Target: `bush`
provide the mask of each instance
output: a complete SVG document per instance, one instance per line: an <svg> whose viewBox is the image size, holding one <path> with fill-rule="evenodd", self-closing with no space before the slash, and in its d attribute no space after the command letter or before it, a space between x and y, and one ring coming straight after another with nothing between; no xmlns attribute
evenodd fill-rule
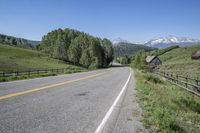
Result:
<svg viewBox="0 0 200 133"><path fill-rule="evenodd" d="M164 83L163 80L162 80L158 77L151 74L145 74L144 77L146 81L152 82L156 84L163 84Z"/></svg>

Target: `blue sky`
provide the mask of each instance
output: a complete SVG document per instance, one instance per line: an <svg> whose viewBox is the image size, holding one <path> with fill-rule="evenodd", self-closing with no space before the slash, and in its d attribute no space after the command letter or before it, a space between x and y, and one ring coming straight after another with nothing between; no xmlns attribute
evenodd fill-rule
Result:
<svg viewBox="0 0 200 133"><path fill-rule="evenodd" d="M141 42L147 41L155 37L168 35L185 36L196 38L200 39L200 0L0 0L0 10L1 14L0 21L0 33L12 35L17 37L21 37L34 40L41 40L41 37L53 29L62 28L71 28L86 32L92 35L97 36L102 38L106 37L112 40L119 37L130 41Z"/></svg>

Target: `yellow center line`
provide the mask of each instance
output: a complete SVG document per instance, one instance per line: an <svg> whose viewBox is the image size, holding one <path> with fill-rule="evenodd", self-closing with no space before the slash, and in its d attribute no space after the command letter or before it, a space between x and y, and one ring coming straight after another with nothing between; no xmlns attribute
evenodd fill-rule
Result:
<svg viewBox="0 0 200 133"><path fill-rule="evenodd" d="M92 75L86 76L81 78L75 79L70 80L59 83L54 84L41 87L37 88L35 88L28 90L18 92L14 93L11 93L6 95L0 96L0 100L7 99L12 97L16 97L17 96L22 95L33 92L42 90L51 88L56 87L62 85L71 83L83 80L93 78L101 75L106 73L108 72L103 72L101 73L100 73Z"/></svg>

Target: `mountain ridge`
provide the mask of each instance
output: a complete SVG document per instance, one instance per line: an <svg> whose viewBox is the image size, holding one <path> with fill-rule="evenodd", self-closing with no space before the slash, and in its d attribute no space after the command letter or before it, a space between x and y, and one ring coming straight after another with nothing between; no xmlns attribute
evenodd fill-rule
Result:
<svg viewBox="0 0 200 133"><path fill-rule="evenodd" d="M171 36L159 37L155 38L150 40L151 41L149 41L144 44L151 47L160 48L164 48L175 45L184 46L186 46L194 44L200 44L200 40L198 39L196 39L188 37L180 37L169 35Z"/></svg>
<svg viewBox="0 0 200 133"><path fill-rule="evenodd" d="M114 54L114 55L118 57L121 56L131 56L137 53L138 51L143 50L147 52L147 51L151 51L156 49L157 48L153 48L145 45L139 44L128 43L120 42L122 43L118 43L114 45L113 44Z"/></svg>

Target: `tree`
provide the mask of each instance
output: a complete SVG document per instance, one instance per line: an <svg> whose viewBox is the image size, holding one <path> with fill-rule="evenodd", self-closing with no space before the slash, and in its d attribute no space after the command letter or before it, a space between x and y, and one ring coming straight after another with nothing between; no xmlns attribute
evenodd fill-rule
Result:
<svg viewBox="0 0 200 133"><path fill-rule="evenodd" d="M79 64L79 60L81 56L81 50L82 52L80 45L81 47L81 40L78 39L80 38L75 38L71 43L70 47L69 45L68 53L68 57L69 61L73 63L74 65L78 65Z"/></svg>
<svg viewBox="0 0 200 133"><path fill-rule="evenodd" d="M99 40L95 38L90 38L89 41L89 45L90 43L89 48L91 60L90 68L98 68L103 67L103 49L100 44Z"/></svg>
<svg viewBox="0 0 200 133"><path fill-rule="evenodd" d="M107 39L103 39L102 42L102 46L104 50L104 67L107 67L113 59L113 49L111 41Z"/></svg>
<svg viewBox="0 0 200 133"><path fill-rule="evenodd" d="M135 56L135 58L133 62L134 63L133 66L139 69L143 69L148 67L147 66L145 59L146 59L146 54L144 50L142 50L138 52L137 53Z"/></svg>
<svg viewBox="0 0 200 133"><path fill-rule="evenodd" d="M83 64L81 65L87 68L89 68L89 67L91 64L91 58L90 54L89 49L85 49L82 53L80 60L80 64Z"/></svg>

